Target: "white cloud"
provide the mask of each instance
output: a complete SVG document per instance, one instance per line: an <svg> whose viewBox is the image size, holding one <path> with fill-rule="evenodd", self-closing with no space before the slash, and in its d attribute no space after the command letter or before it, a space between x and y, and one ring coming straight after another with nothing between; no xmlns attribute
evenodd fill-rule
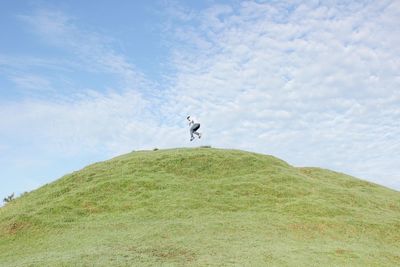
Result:
<svg viewBox="0 0 400 267"><path fill-rule="evenodd" d="M11 78L14 83L19 87L23 89L33 90L44 91L50 90L51 86L51 82L47 79L41 76L32 74L24 74L20 76L15 76Z"/></svg>
<svg viewBox="0 0 400 267"><path fill-rule="evenodd" d="M400 63L398 18L400 14L398 1L387 1L345 5L304 3L300 4L258 3L247 1L221 17L218 12L207 11L196 16L192 24L186 23L177 30L179 40L189 42L180 46L174 54L174 64L177 68L176 83L169 94L173 96L169 103L179 103L167 109L169 113L179 113L182 109L189 113L197 113L207 126L208 136L215 145L233 146L277 155L296 165L314 165L331 168L400 188L400 179L398 175L400 163L399 149L400 121L399 75Z"/></svg>
<svg viewBox="0 0 400 267"><path fill-rule="evenodd" d="M168 139L173 140L172 134L180 129L174 127L166 127L160 128L158 119L151 112L154 108L153 103L144 102L140 95L131 90L121 94L114 92L103 94L92 92L81 96L80 98L54 102L32 100L0 108L0 129L4 138L10 139L12 137L29 139L30 146L36 147L41 151L67 154L71 156L88 153L102 153L110 156L140 148L148 148L152 146L162 146L163 140ZM25 132L18 133L22 127L30 131L28 136Z"/></svg>
<svg viewBox="0 0 400 267"><path fill-rule="evenodd" d="M28 25L29 25L34 33L41 37L44 42L50 45L62 48L71 53L74 60L74 65L84 69L89 72L95 72L106 73L118 76L123 82L123 86L129 87L133 84L137 84L145 82L144 75L123 55L115 51L113 47L113 39L107 36L101 35L93 31L85 30L83 26L78 27L78 20L58 10L38 9L35 13L28 15L20 15L19 18Z"/></svg>

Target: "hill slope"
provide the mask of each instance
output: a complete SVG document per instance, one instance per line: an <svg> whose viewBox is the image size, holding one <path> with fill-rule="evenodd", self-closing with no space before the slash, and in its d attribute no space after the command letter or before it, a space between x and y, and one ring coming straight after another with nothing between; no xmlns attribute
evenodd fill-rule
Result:
<svg viewBox="0 0 400 267"><path fill-rule="evenodd" d="M241 151L204 148L133 152L104 162L91 165L19 198L0 209L0 266L134 266L159 265L176 266L235 265L260 266L268 264L282 266L338 266L400 266L400 193L386 188L331 171L315 168L296 168L274 157Z"/></svg>

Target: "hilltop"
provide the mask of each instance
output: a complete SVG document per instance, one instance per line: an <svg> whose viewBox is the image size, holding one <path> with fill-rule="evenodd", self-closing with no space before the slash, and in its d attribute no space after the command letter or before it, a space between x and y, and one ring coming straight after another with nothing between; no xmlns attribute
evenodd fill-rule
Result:
<svg viewBox="0 0 400 267"><path fill-rule="evenodd" d="M133 152L106 161L93 164L83 169L64 176L54 182L21 196L0 209L0 266L152 266L156 265L177 266L219 266L223 265L256 266L400 266L400 193L396 191L340 173L318 168L298 168L272 156L241 151L209 148L196 148Z"/></svg>

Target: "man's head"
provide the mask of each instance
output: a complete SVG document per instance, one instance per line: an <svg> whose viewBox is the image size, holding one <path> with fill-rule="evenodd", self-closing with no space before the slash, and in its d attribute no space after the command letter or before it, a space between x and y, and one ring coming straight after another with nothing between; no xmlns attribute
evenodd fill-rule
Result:
<svg viewBox="0 0 400 267"><path fill-rule="evenodd" d="M190 120L190 116L187 116L187 120L191 121Z"/></svg>

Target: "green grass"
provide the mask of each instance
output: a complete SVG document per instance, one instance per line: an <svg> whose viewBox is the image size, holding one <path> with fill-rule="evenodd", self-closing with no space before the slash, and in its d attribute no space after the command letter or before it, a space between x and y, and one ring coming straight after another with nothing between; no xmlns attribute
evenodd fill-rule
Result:
<svg viewBox="0 0 400 267"><path fill-rule="evenodd" d="M342 174L317 168L296 168L274 157L241 151L206 148L132 152L104 162L96 163L18 198L0 209L0 266L244 266L400 266L400 193L395 191Z"/></svg>

